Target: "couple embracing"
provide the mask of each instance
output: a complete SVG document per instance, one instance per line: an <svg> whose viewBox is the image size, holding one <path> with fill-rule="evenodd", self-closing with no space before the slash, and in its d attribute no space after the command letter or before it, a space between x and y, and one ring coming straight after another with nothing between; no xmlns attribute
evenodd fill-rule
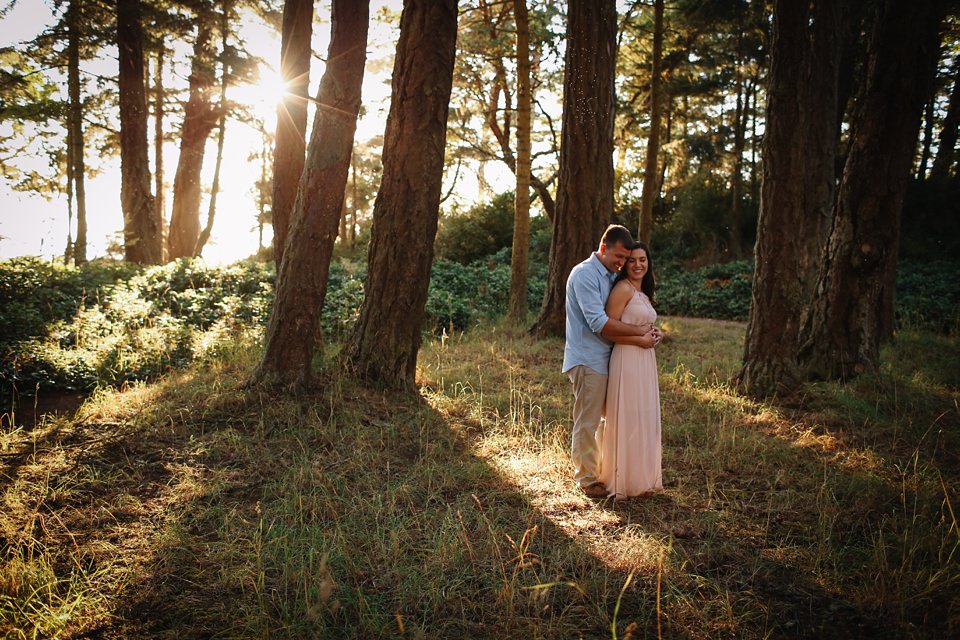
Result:
<svg viewBox="0 0 960 640"><path fill-rule="evenodd" d="M661 424L655 348L663 338L655 324L657 314L652 306L655 284L649 250L643 243L635 242L628 229L619 225L610 225L603 235L598 250L572 270L566 283L566 340L562 370L572 381L574 396L571 457L575 468L574 478L586 495L594 498L635 496L661 490Z"/></svg>

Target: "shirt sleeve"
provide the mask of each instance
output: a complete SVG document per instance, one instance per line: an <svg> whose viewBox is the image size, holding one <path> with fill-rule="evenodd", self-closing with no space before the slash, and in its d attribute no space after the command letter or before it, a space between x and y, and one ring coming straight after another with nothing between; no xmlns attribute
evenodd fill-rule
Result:
<svg viewBox="0 0 960 640"><path fill-rule="evenodd" d="M598 275L584 272L574 280L573 287L576 293L576 300L591 331L599 335L609 319L604 308L605 302L600 294L603 288Z"/></svg>

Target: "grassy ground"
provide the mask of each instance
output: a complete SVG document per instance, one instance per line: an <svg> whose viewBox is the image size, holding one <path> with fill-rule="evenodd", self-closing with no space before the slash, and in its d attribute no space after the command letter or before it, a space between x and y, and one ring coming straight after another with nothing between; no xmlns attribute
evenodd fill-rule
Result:
<svg viewBox="0 0 960 640"><path fill-rule="evenodd" d="M787 405L750 403L727 387L742 352L744 326L738 323L666 318L667 339L658 351L663 408L665 493L618 503L589 501L574 488L568 454L570 389L559 371L562 341L538 341L500 325L430 342L421 351L418 397L374 391L336 373L325 373L322 388L312 397L286 401L242 390L241 383L254 363L255 351L237 345L220 359L150 384L95 394L75 413L0 432L0 635L11 638L764 638L947 638L960 631L960 534L955 516L960 476L960 349L955 339L905 331L885 353L883 371L845 386L818 383ZM336 353L329 353L326 371L337 372Z"/></svg>

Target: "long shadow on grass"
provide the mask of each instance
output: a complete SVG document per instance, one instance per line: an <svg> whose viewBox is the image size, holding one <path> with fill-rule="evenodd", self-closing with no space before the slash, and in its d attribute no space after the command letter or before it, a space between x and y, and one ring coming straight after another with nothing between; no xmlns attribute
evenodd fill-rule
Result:
<svg viewBox="0 0 960 640"><path fill-rule="evenodd" d="M170 519L149 563L123 594L119 621L103 631L104 637L133 629L142 637L435 637L440 638L609 637L617 600L629 573L610 567L532 506L531 501L472 451L474 439L467 428L441 414L421 398L374 392L340 380L328 380L326 390L314 398L287 402L229 390L205 402L204 416L189 423L196 460L193 469L205 479L193 486L193 494L166 513ZM617 625L621 634L630 622L655 629L657 621L655 598L642 598L635 584L623 597ZM661 618L663 637L686 638L685 630ZM598 510L586 500L577 498L579 510Z"/></svg>
<svg viewBox="0 0 960 640"><path fill-rule="evenodd" d="M46 500L37 511L65 523L62 531L36 533L72 542L84 557L109 565L108 552L120 557L102 590L116 592L113 619L86 628L86 637L202 638L509 637L611 637L613 620L620 638L634 622L633 637L899 637L913 634L882 613L876 618L830 582L831 572L861 579L846 566L865 562L861 516L875 521L894 498L856 508L858 477L836 469L826 484L823 458L771 435L725 440L719 424L704 430L695 426L719 419L709 409L666 426L666 495L616 505L591 503L571 490L572 483L545 509L543 496L557 489L521 482L477 447L489 446L473 417L437 408L422 398L375 392L344 378L331 377L314 397L287 401L241 390L236 380L215 380L201 372L192 380L176 377L162 382L149 409L118 422L89 423L75 466L88 481L63 504ZM821 507L807 511L778 509L784 494L803 491ZM779 477L775 470L785 460L804 477ZM115 434L101 445L105 430Z"/></svg>

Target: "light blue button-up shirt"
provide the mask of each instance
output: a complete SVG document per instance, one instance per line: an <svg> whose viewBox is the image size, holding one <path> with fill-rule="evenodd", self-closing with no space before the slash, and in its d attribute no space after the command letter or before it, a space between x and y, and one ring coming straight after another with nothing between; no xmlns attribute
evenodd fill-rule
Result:
<svg viewBox="0 0 960 640"><path fill-rule="evenodd" d="M599 334L609 319L605 311L605 302L612 288L617 274L607 270L593 252L590 257L573 268L566 283L566 339L562 371L564 373L578 365L584 365L605 376L608 372L608 363L613 344Z"/></svg>

